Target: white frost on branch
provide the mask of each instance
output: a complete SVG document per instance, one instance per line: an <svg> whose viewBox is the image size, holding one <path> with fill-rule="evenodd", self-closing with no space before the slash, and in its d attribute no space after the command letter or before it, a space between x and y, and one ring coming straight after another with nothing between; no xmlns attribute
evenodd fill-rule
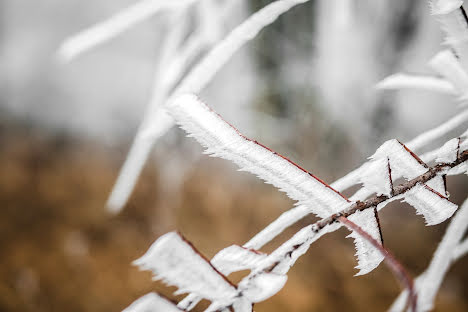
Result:
<svg viewBox="0 0 468 312"><path fill-rule="evenodd" d="M251 40L255 38L262 29L271 24L281 15L293 7L310 0L279 0L267 5L252 15L242 23L235 28L222 40L213 48L184 76L182 81L175 88L168 100L169 103L171 97L184 93L190 92L197 93L201 92L217 73L232 57L238 50ZM126 163L120 174L117 184L122 186L121 192L128 195L122 197L111 209L117 212L121 210L123 206L126 202L135 184L132 180L136 181L149 155L152 148L158 139L166 133L173 125L173 120L166 112L161 104L145 116L144 124L141 125L136 136ZM142 142L137 142L141 138L147 139ZM126 166L133 170L126 170ZM111 193L118 193L115 189Z"/></svg>
<svg viewBox="0 0 468 312"><path fill-rule="evenodd" d="M227 123L217 114L193 95L182 95L171 103L168 108L170 112L180 126L191 136L201 143L206 149L206 153L232 161L238 165L241 170L250 172L283 191L291 198L297 201L301 205L308 207L311 212L323 218L349 207L352 203L336 191L322 181L289 160L258 143L245 137L236 129ZM375 263L380 263L382 259L378 253L371 252L367 253L358 250L358 266L362 269L360 274L366 273L376 267ZM357 224L372 233L379 233L376 221L370 223L367 216L362 220L354 219ZM371 218L376 218L372 214ZM287 224L289 220L285 220Z"/></svg>
<svg viewBox="0 0 468 312"><path fill-rule="evenodd" d="M160 237L149 249L146 254L134 262L134 264L145 270L151 270L154 274L155 279L162 279L165 283L178 287L177 293L195 293L204 298L211 300L228 301L235 297L238 293L235 286L233 285L221 274L185 240L177 233L171 232Z"/></svg>
<svg viewBox="0 0 468 312"><path fill-rule="evenodd" d="M458 138L454 138L445 143L438 151L438 157L436 158L436 162L441 163L451 163L455 161L457 159L459 151L460 145L460 139Z"/></svg>
<svg viewBox="0 0 468 312"><path fill-rule="evenodd" d="M417 185L404 194L404 201L407 202L415 208L418 214L423 215L426 221L426 225L435 225L440 223L451 217L458 207L441 194L436 192L426 185L417 184Z"/></svg>
<svg viewBox="0 0 468 312"><path fill-rule="evenodd" d="M367 240L357 233L353 231L346 237L350 237L354 239L356 250L356 255L359 260L358 264L356 267L359 271L356 276L367 274L376 268L384 259L384 255ZM379 243L382 244L382 239L379 226L376 219L373 208L362 211L358 211L349 217L348 219L355 223Z"/></svg>
<svg viewBox="0 0 468 312"><path fill-rule="evenodd" d="M291 198L306 206L319 217L326 217L331 214L342 210L351 204L345 197L305 170L290 161L258 143L243 136L234 128L227 123L218 115L193 95L182 95L173 101L168 108L171 114L180 126L206 148L206 153L232 161L238 165L242 171L248 171L285 192Z"/></svg>
<svg viewBox="0 0 468 312"><path fill-rule="evenodd" d="M435 297L441 285L446 274L453 262L457 260L462 255L458 252L461 245L460 243L467 229L468 223L468 200L465 200L457 213L453 218L442 239L427 269L415 280L415 284L418 295L418 305L421 311L428 311L432 309ZM389 312L398 312L403 311L407 300L407 291L403 291L390 307Z"/></svg>
<svg viewBox="0 0 468 312"><path fill-rule="evenodd" d="M446 33L445 43L455 50L457 55L459 56L464 68L468 68L468 26L463 7L463 1L455 0L437 0L430 3L433 15L434 15L441 25L442 30Z"/></svg>

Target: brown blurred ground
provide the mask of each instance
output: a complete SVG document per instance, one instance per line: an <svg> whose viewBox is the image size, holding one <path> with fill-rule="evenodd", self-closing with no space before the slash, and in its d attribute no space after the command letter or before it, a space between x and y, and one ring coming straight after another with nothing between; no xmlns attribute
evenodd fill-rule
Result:
<svg viewBox="0 0 468 312"><path fill-rule="evenodd" d="M173 229L178 229L206 255L211 257L218 250L231 244L242 244L292 204L283 194L245 174L237 173L224 162L205 158L187 175L178 198L173 198L159 186L158 171L153 165L147 167L129 204L120 215L112 217L105 213L104 204L123 158L116 159L115 154L124 156L126 149L107 149L97 144L66 137L49 136L37 129L4 125L0 130L0 199L2 210L0 221L0 311L119 311L147 292L160 290L169 295L173 289L152 281L149 273L139 271L131 265L132 261L142 255L158 236ZM399 292L399 286L384 265L364 277L353 277L355 264L353 242L344 238L346 232L342 230L325 237L314 245L306 256L302 257L291 271L287 285L281 292L266 302L256 306L256 311L385 311ZM381 214L386 245L400 258L414 276L420 273L426 266L447 224L429 228L424 227L422 219L406 206L391 206ZM437 299L437 311L468 311L468 258L453 266ZM449 180L449 186L455 202L460 203L467 184L466 177ZM267 252L294 232L293 228L266 247ZM307 219L296 227L307 224Z"/></svg>

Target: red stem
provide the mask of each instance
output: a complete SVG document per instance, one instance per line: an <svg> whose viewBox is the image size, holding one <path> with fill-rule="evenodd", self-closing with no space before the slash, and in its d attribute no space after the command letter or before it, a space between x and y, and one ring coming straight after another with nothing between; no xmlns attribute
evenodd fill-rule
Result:
<svg viewBox="0 0 468 312"><path fill-rule="evenodd" d="M361 236L372 244L376 249L380 251L385 258L385 262L402 284L407 288L409 292L409 296L408 300L410 301L412 311L416 312L417 302L417 295L414 289L414 285L413 280L403 266L395 257L392 253L381 245L381 244L355 223L344 217L339 217L339 221L351 230L355 231Z"/></svg>

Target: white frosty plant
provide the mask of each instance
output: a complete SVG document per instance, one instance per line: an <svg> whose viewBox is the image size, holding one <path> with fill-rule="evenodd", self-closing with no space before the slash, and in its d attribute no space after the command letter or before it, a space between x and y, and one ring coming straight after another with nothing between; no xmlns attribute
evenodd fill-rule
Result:
<svg viewBox="0 0 468 312"><path fill-rule="evenodd" d="M446 122L404 144L396 140L386 141L365 164L329 185L289 160L255 141L246 138L196 97L236 52L264 28L290 9L309 0L277 0L259 10L221 39L219 33L213 33L223 18L229 14L229 5L236 1L194 0L141 0L112 18L67 40L59 51L63 59L69 60L119 34L126 29L158 12L165 12L171 29L162 46L155 76L153 97L108 203L110 210L116 212L123 207L156 140L176 123L205 147L208 154L232 161L242 170L250 172L283 191L297 203L242 246L233 245L220 251L210 260L206 259L179 233L171 232L159 238L135 264L154 273L155 278L177 287L179 292L188 294L178 305L156 294L149 294L137 300L125 311L191 311L203 298L212 302L207 311L252 311L254 303L266 300L280 290L286 282L288 272L298 258L319 238L344 226L349 229L356 245L359 275L369 273L384 260L406 288L392 306L390 311L402 311L407 306L414 311L426 311L432 308L435 296L450 265L468 251L468 240L463 238L468 226L468 199L464 202L450 224L427 270L413 281L388 250L384 246L377 213L391 201L402 200L413 206L429 225L438 224L450 218L458 208L449 200L445 180L449 175L468 174L468 131L448 141L441 147L417 156L422 149L453 131L466 126L468 110L464 109ZM430 0L432 11L448 36L445 42L448 49L437 54L428 64L434 72L433 76L401 74L390 76L377 85L383 89L420 88L454 95L463 107L468 100L468 18L460 0ZM275 250L267 255L258 250L290 226L309 214L315 214L321 220L303 228ZM194 7L198 9L198 21L196 31L188 31L187 12ZM250 274L235 285L225 276L240 270L250 270ZM341 192L353 186L361 187L348 199Z"/></svg>
<svg viewBox="0 0 468 312"><path fill-rule="evenodd" d="M410 292L411 306L415 310L418 305L411 279L401 266L382 245L382 235L378 219L378 211L394 200L403 200L415 207L417 213L425 218L427 225L439 224L452 216L458 207L448 200L445 179L447 175L454 175L468 172L468 142L467 133L448 142L432 153L435 163L430 167L403 144L395 140L386 141L362 168L359 181L372 196L358 200L348 199L332 187L291 161L257 142L244 136L194 95L180 95L167 106L168 112L182 128L204 146L207 154L229 160L238 165L241 170L250 172L283 191L291 198L297 201L296 207L286 212L243 246L232 246L222 250L210 261L206 259L178 233L171 232L158 239L143 257L134 262L143 269L151 270L156 278L178 288L178 293L190 294L176 306L178 310L189 311L202 299L210 300L212 305L205 311L252 311L253 304L267 299L279 291L286 282L288 271L299 257L307 251L311 244L324 235L336 230L344 225L352 231L350 235L355 241L359 271L357 275L369 273L385 259ZM303 228L269 255L257 251L289 226L311 212L322 220ZM226 278L229 273L249 269L251 273L235 285ZM402 177L404 181L397 185L393 182ZM162 311L155 303L153 311Z"/></svg>

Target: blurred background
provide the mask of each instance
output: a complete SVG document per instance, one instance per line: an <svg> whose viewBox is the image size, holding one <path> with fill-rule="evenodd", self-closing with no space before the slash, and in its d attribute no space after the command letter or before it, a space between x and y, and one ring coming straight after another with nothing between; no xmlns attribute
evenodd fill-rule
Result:
<svg viewBox="0 0 468 312"><path fill-rule="evenodd" d="M173 289L151 280L151 273L138 271L130 262L143 255L154 240L168 231L179 229L205 256L212 257L218 250L233 244L242 244L294 204L283 194L249 174L237 172L233 164L204 156L198 144L175 128L158 141L128 203L119 215L111 215L104 206L151 97L155 64L160 54L161 43L173 27L163 14L156 15L68 63L59 61L57 50L66 38L132 4L131 0L80 1L76 0L0 0L0 201L2 208L0 223L0 311L119 311L149 291L160 291L172 298ZM383 92L375 89L375 83L393 73L402 71L423 73L427 71L426 63L440 48L442 34L425 0L312 0L289 11L233 57L202 93L201 97L244 133L292 159L330 184L359 165L386 139L395 138L405 141L455 115L459 110L453 98L423 91ZM366 276L355 277L354 245L344 229L321 238L295 265L283 290L267 301L256 305L256 311L385 311L401 290L390 271L383 265ZM386 245L405 264L412 275L417 276L426 268L447 224L425 228L423 219L409 205L396 203L389 206L380 216ZM468 311L468 258L463 258L452 267L437 298L435 311ZM252 13L272 1L260 0L234 0L227 17L214 26L221 37ZM466 176L449 178L448 188L455 203L460 204L466 198L467 180ZM264 248L269 252L315 218L311 217L300 222ZM242 273L231 277L238 282Z"/></svg>

